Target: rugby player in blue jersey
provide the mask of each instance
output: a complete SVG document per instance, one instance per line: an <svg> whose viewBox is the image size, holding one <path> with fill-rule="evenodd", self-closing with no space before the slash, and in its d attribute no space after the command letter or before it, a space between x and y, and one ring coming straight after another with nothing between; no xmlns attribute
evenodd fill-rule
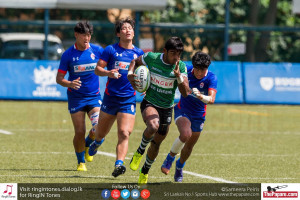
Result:
<svg viewBox="0 0 300 200"><path fill-rule="evenodd" d="M92 161L93 157L88 155L88 150L90 143L94 141L95 135L95 129L97 125L101 103L101 97L99 89L99 78L94 72L98 60L103 51L103 47L89 43L93 32L93 27L89 22L85 21L83 22L78 22L74 29L74 33L76 40L75 44L65 51L62 56L56 78L56 82L62 86L67 87L68 107L75 131L75 135L73 139L73 143L78 162L77 169L79 171L87 171L85 160ZM86 112L92 122L92 128L89 132L89 135L85 138L86 129L85 118ZM65 80L65 76L68 71L69 75L69 78Z"/></svg>
<svg viewBox="0 0 300 200"><path fill-rule="evenodd" d="M118 20L115 24L115 33L118 38L119 36L119 42L106 47L99 61L98 61L95 73L100 76L108 76L106 88L99 118L99 123L96 132L96 137L95 142L92 143L89 150L89 154L92 156L96 154L97 150L103 141L105 136L109 133L114 122L117 121L118 135L118 142L116 148L116 156L115 167L113 171L112 176L116 177L125 173L126 168L123 163L128 150L128 145L129 137L134 127L136 108L136 93L127 78L129 63L134 59L144 54L143 51L133 45L134 29L135 21L129 18Z"/></svg>
<svg viewBox="0 0 300 200"><path fill-rule="evenodd" d="M180 135L174 142L169 154L168 154L161 167L162 172L167 175L169 172L176 155L176 154L180 153L180 158L176 162L176 166L174 178L175 182L182 182L183 178L183 174L182 170L187 160L191 154L192 150L198 139L203 129L206 113L206 108L207 104L214 104L217 88L217 78L215 74L207 69L212 61L208 55L199 51L192 57L192 66L187 66L188 74L189 86L191 89L191 93L186 97L181 96L180 100L174 109L174 114L175 122L179 131Z"/></svg>

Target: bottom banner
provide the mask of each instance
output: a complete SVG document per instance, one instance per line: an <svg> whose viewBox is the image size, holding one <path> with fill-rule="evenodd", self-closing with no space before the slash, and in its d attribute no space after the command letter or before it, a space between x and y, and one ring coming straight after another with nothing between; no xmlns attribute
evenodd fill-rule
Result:
<svg viewBox="0 0 300 200"><path fill-rule="evenodd" d="M60 183L36 184L30 183L26 184L24 183L14 184L2 183L0 189L1 194L0 199L19 199L23 200L44 199L51 199L78 200L91 199L95 200L106 199L151 199L160 200L167 199L165 200L176 199L203 199L218 200L233 199L254 200L261 199L261 183L253 184L203 184L169 183L149 184L141 186L132 183L100 184L93 183L89 184L65 184ZM11 196L1 190L10 190L14 196Z"/></svg>

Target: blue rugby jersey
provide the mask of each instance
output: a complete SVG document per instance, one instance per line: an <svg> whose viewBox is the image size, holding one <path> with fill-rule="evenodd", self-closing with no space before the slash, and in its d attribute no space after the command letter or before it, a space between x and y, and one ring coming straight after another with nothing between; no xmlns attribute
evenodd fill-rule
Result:
<svg viewBox="0 0 300 200"><path fill-rule="evenodd" d="M217 93L217 78L215 74L213 72L209 71L205 77L201 79L198 79L194 76L193 71L193 66L189 65L191 66L187 66L188 78L189 82L189 86L192 90L192 88L196 88L204 95L208 95L208 91L211 90L215 90ZM198 117L205 118L206 112L206 104L204 103L200 100L192 93L185 97L185 99L182 95L178 104L179 109L181 109L186 113L190 114L193 116Z"/></svg>
<svg viewBox="0 0 300 200"><path fill-rule="evenodd" d="M105 93L110 96L127 97L134 96L135 92L127 78L128 70L131 60L132 60L144 54L144 52L140 49L134 46L133 47L135 48L131 49L127 49L123 48L118 44L120 43L115 43L115 44L107 46L104 50L103 54L102 54L100 59L106 62L107 64L107 70L118 69L119 69L119 72L122 76L118 79L108 78L107 82L106 87Z"/></svg>
<svg viewBox="0 0 300 200"><path fill-rule="evenodd" d="M94 96L94 95L99 93L99 78L94 72L97 63L104 49L100 46L89 43L89 48L83 51L77 50L76 44L67 49L62 55L58 71L64 74L69 73L69 77L68 80L71 81L76 79L80 76L81 86L78 90L71 89L73 88L68 88L68 91L72 93L72 95L90 96Z"/></svg>

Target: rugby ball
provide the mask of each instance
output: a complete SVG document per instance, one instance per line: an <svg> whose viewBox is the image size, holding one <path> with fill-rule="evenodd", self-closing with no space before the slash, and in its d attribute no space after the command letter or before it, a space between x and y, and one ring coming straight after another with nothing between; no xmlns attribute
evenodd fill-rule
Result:
<svg viewBox="0 0 300 200"><path fill-rule="evenodd" d="M141 93L145 92L149 87L150 85L150 74L148 68L146 66L142 65L143 66L139 66L135 71L134 74L138 75L135 78L135 79L141 81L137 84L136 88L137 86L137 91Z"/></svg>

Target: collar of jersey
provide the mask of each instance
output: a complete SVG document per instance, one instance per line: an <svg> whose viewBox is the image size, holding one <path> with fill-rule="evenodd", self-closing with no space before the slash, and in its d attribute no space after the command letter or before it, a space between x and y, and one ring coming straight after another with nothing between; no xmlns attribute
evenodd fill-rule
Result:
<svg viewBox="0 0 300 200"><path fill-rule="evenodd" d="M163 57L164 53L162 53L160 57L161 60L163 64L167 65L171 65L172 64L168 64L164 62Z"/></svg>
<svg viewBox="0 0 300 200"><path fill-rule="evenodd" d="M118 45L118 46L123 49L127 49L125 48L123 48L120 44L119 42ZM134 45L132 43L132 48L130 49L134 49Z"/></svg>
<svg viewBox="0 0 300 200"><path fill-rule="evenodd" d="M74 49L78 50L76 43L74 45ZM90 48L90 44L89 42L89 47L87 48ZM79 51L80 51L80 50L79 49Z"/></svg>

